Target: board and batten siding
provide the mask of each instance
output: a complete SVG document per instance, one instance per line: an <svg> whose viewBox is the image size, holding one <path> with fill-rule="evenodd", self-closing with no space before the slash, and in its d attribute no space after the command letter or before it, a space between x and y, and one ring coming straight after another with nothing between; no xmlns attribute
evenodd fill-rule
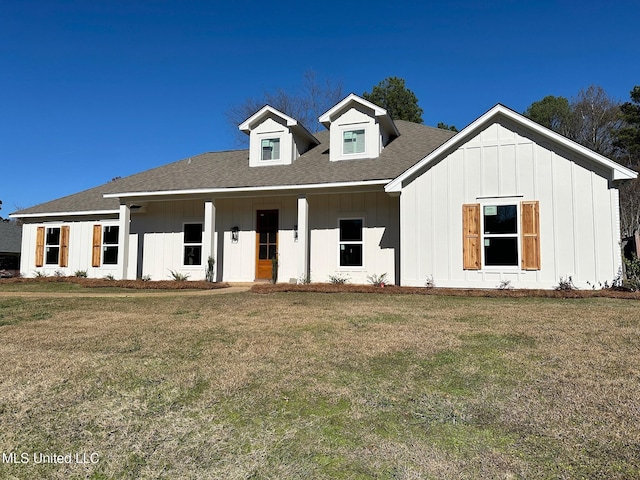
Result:
<svg viewBox="0 0 640 480"><path fill-rule="evenodd" d="M102 219L72 220L59 221L55 220L39 223L23 223L20 272L27 277L34 276L37 272L49 276L59 273L65 276L72 276L78 271L86 271L89 277L96 278L112 275L117 278L119 274L118 265L96 265L92 262L94 229L95 225L117 225L117 218L100 218ZM57 265L48 265L44 263L45 238L46 228L60 228L60 250L59 261Z"/></svg>
<svg viewBox="0 0 640 480"><path fill-rule="evenodd" d="M401 194L401 273L403 285L423 286L427 278L432 278L437 286L495 288L504 280L519 288L554 288L561 277L571 276L575 285L581 288L590 288L588 283L609 282L616 276L621 265L619 249L619 211L618 190L612 187L605 171L559 148L554 148L504 121L490 125L469 141L439 161L432 164L403 186ZM463 243L472 241L463 229L463 205L476 205L518 204L520 261L518 267L496 267L464 268ZM527 257L528 269L522 266L522 204L538 201L539 232L528 232L527 242L539 242L539 258ZM539 269L529 267L538 261Z"/></svg>
<svg viewBox="0 0 640 480"><path fill-rule="evenodd" d="M216 260L219 278L229 282L251 282L255 279L256 259L256 219L258 210L278 210L279 215L278 222L278 282L289 282L292 278L296 278L296 261L297 243L294 238L294 227L297 223L297 196L278 196L220 199L216 199L216 229L218 237L218 246ZM232 227L238 227L238 242L232 242Z"/></svg>
<svg viewBox="0 0 640 480"><path fill-rule="evenodd" d="M310 273L312 282L329 282L329 276L338 274L349 277L351 283L368 284L367 276L386 274L388 283L392 284L396 282L399 239L399 197L392 197L383 192L323 194L309 195L310 254ZM363 234L363 267L340 267L339 262L339 221L343 218L362 218L364 223Z"/></svg>

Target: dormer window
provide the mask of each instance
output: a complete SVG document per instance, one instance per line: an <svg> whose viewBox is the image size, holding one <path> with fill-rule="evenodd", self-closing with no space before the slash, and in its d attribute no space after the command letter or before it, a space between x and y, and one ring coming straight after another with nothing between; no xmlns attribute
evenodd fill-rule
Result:
<svg viewBox="0 0 640 480"><path fill-rule="evenodd" d="M358 130L349 130L343 132L343 155L357 154L365 152L365 129L360 129Z"/></svg>
<svg viewBox="0 0 640 480"><path fill-rule="evenodd" d="M279 165L290 165L301 155L320 143L316 138L294 119L272 107L267 105L253 115L240 125L239 129L250 136L249 147L249 167L269 167Z"/></svg>
<svg viewBox="0 0 640 480"><path fill-rule="evenodd" d="M329 161L369 159L378 158L387 144L393 139L399 136L399 132L386 110L354 94L350 95L322 115L318 120L330 131Z"/></svg>
<svg viewBox="0 0 640 480"><path fill-rule="evenodd" d="M280 139L276 138L274 139L263 139L261 142L261 161L276 160L280 160Z"/></svg>

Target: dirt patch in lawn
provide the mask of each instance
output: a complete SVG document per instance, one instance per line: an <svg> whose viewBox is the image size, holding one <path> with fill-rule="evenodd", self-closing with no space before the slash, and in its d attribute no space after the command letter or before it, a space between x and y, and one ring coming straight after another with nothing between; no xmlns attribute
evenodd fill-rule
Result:
<svg viewBox="0 0 640 480"><path fill-rule="evenodd" d="M596 297L640 300L640 292L633 292L615 289L587 290L553 290L531 289L473 289L410 287L391 286L377 287L372 285L330 284L319 283L302 285L292 284L254 284L250 290L255 293L265 294L283 292L347 293L405 294L476 297L505 298L537 297L544 298L591 298Z"/></svg>

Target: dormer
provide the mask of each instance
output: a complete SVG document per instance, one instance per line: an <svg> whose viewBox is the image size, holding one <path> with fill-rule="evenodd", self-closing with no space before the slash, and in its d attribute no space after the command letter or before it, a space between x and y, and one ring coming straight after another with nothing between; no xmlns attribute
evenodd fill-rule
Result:
<svg viewBox="0 0 640 480"><path fill-rule="evenodd" d="M251 167L278 165L289 165L301 155L320 142L305 128L294 119L270 106L266 105L256 113L241 124L238 128L250 136L249 163Z"/></svg>
<svg viewBox="0 0 640 480"><path fill-rule="evenodd" d="M388 143L394 138L400 136L397 128L386 110L352 93L321 116L319 120L330 132L330 160L335 161L370 158L377 158Z"/></svg>

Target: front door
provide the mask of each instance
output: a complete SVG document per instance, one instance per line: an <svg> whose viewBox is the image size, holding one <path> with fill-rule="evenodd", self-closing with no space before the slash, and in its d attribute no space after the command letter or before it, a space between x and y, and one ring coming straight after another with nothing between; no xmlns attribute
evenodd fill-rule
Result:
<svg viewBox="0 0 640 480"><path fill-rule="evenodd" d="M277 257L278 249L278 210L258 210L256 222L256 279L272 279L272 259Z"/></svg>

